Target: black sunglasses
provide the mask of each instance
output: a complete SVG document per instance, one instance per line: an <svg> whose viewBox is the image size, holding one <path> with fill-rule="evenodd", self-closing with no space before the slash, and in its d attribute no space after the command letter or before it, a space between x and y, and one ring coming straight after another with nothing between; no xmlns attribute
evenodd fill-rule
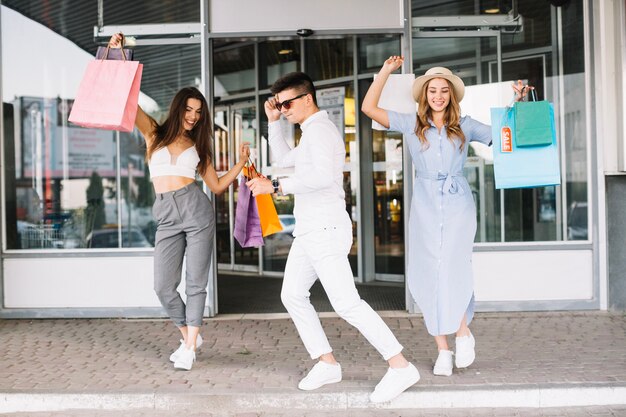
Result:
<svg viewBox="0 0 626 417"><path fill-rule="evenodd" d="M280 102L276 101L275 105L277 109L277 110L281 111L281 110L284 106L285 110L289 110L293 101L302 97L306 96L308 93L303 93L293 98Z"/></svg>

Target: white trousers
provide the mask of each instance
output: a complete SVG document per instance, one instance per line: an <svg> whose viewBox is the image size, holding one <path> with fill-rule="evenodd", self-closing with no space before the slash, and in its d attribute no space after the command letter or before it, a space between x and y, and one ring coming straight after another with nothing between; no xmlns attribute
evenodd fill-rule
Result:
<svg viewBox="0 0 626 417"><path fill-rule="evenodd" d="M386 360L400 353L403 348L381 318L358 294L347 255L352 245L352 230L348 228L329 228L312 232L296 237L288 255L281 294L281 299L292 319L306 348L312 359L318 358L323 354L333 352L321 325L319 318L310 301L310 289L318 277L326 292L333 308L339 316L358 329Z"/></svg>

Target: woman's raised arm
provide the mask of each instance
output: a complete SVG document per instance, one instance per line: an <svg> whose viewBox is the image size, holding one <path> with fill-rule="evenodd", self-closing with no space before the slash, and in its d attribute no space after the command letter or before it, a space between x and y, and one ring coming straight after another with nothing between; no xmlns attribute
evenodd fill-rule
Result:
<svg viewBox="0 0 626 417"><path fill-rule="evenodd" d="M138 105L135 124L138 129L143 135L147 145L150 146L153 139L154 134L157 124L155 120L144 112L142 108Z"/></svg>
<svg viewBox="0 0 626 417"><path fill-rule="evenodd" d="M364 98L361 109L367 116L387 128L389 128L389 120L387 111L379 107L378 104L384 86L390 74L402 65L404 58L401 56L392 56L385 61L381 69L368 90Z"/></svg>
<svg viewBox="0 0 626 417"><path fill-rule="evenodd" d="M150 145L153 139L154 131L157 125L156 121L148 115L138 106L136 119L135 124L144 137L147 145ZM120 32L112 35L108 43L108 47L113 48L121 48L124 35Z"/></svg>

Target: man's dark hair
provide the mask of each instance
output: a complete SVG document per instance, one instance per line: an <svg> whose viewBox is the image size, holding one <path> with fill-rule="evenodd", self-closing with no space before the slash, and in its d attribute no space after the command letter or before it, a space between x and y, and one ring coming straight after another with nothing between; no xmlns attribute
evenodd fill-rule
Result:
<svg viewBox="0 0 626 417"><path fill-rule="evenodd" d="M300 72L291 72L278 79L271 87L270 92L275 95L287 89L296 89L299 94L309 94L312 96L314 104L317 105L315 88L311 79L306 73Z"/></svg>

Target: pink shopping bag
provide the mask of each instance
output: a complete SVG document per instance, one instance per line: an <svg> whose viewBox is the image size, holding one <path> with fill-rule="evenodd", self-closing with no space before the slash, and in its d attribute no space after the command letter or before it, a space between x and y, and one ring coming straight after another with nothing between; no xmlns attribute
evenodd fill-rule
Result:
<svg viewBox="0 0 626 417"><path fill-rule="evenodd" d="M69 118L70 122L83 127L96 128L108 130L116 130L128 132L133 130L136 116L143 65L136 61L100 60L95 60L89 63L79 87Z"/></svg>

